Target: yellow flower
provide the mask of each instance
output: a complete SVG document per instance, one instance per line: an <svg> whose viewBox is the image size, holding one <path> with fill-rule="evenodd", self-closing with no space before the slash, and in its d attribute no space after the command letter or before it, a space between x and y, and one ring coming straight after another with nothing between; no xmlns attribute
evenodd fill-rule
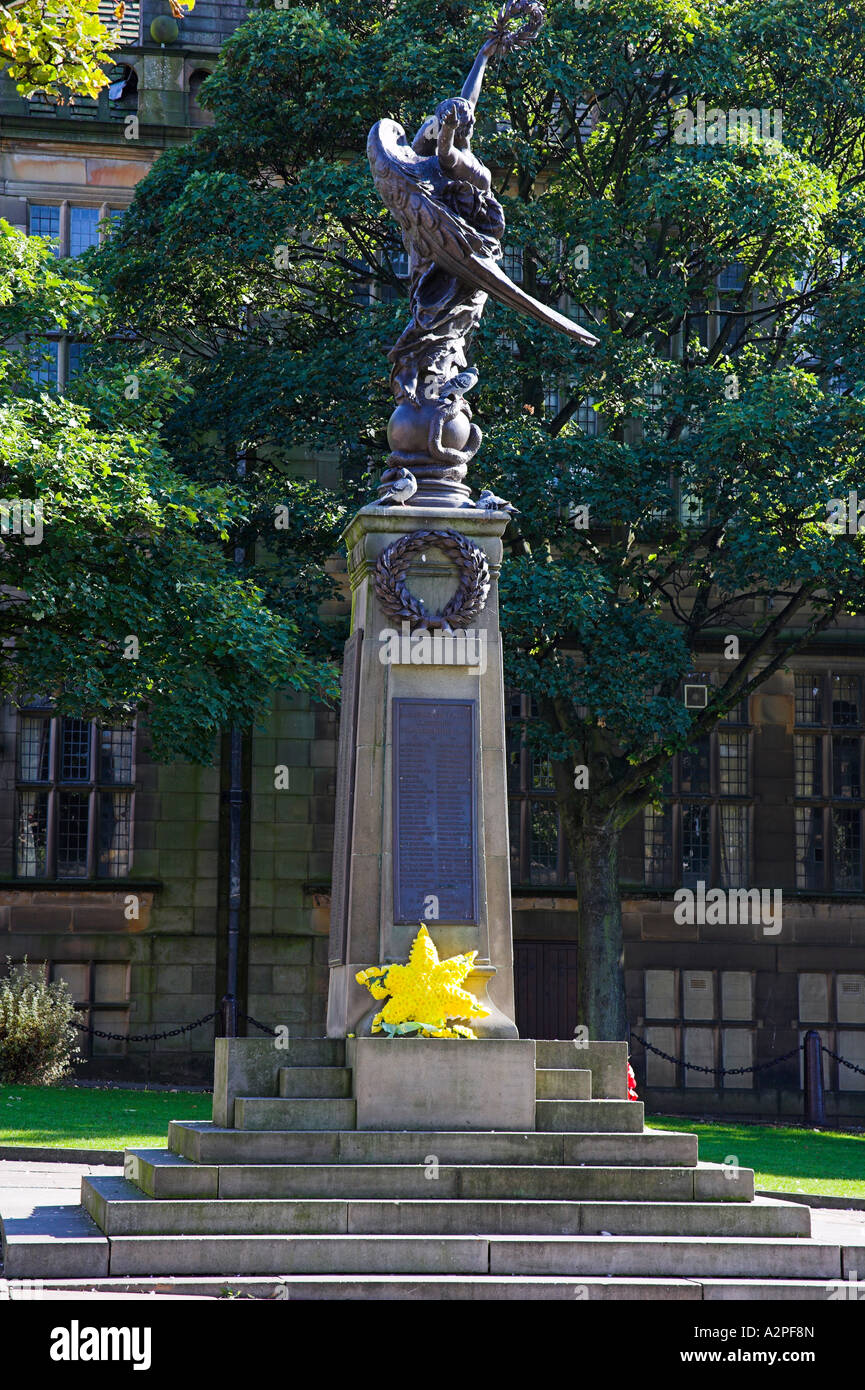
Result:
<svg viewBox="0 0 865 1390"><path fill-rule="evenodd" d="M420 929L412 945L408 964L373 967L356 975L358 982L366 984L374 998L383 999L389 996L389 1001L373 1021L372 1032L381 1031L380 1022L395 1025L406 1022L421 1022L427 1025L421 1035L427 1036L475 1038L473 1031L463 1025L447 1026L448 1018L465 1019L485 1016L489 1013L471 993L460 987L473 968L477 950L442 961L425 925L421 924ZM377 982L386 975L384 983Z"/></svg>

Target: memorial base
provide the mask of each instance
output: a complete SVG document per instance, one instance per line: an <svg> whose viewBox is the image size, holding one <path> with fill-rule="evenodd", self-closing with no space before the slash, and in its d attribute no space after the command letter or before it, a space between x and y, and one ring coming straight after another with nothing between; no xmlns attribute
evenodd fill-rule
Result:
<svg viewBox="0 0 865 1390"><path fill-rule="evenodd" d="M346 1063L352 1069L357 1130L460 1131L530 1131L535 1129L535 1040L501 1039L455 1040L451 1039L357 1038L346 1042Z"/></svg>

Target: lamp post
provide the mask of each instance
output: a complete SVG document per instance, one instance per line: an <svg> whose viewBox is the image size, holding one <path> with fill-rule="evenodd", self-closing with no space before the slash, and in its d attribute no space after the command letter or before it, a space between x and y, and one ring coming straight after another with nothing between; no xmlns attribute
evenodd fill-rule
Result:
<svg viewBox="0 0 865 1390"><path fill-rule="evenodd" d="M243 741L240 727L232 725L229 737L229 788L223 794L228 806L228 908L226 974L226 991L220 1005L222 1037L238 1037L238 996L240 913L242 897L241 875L242 855L242 813L245 796L243 781ZM246 557L245 547L237 544L234 549L234 564L239 571L243 568ZM246 454L242 451L238 457L236 476L242 480L246 474Z"/></svg>

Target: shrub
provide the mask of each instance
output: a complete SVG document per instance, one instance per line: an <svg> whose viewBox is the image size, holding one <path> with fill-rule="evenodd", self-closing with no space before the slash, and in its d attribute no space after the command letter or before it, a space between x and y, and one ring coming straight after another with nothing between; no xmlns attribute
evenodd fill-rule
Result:
<svg viewBox="0 0 865 1390"><path fill-rule="evenodd" d="M33 978L26 969L26 963L13 969L11 959L6 957L10 972L0 980L0 1085L55 1085L70 1073L72 1060L79 1054L75 1024L75 1009L66 981L49 983Z"/></svg>

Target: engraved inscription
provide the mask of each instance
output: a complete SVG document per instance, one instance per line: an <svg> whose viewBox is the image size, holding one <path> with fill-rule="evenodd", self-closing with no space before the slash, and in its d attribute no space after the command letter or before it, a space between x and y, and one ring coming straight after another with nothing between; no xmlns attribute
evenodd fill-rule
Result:
<svg viewBox="0 0 865 1390"><path fill-rule="evenodd" d="M394 907L396 923L423 920L425 903L431 894L438 898L438 921L457 923L476 923L477 917L475 746L475 701L400 699L394 701Z"/></svg>

